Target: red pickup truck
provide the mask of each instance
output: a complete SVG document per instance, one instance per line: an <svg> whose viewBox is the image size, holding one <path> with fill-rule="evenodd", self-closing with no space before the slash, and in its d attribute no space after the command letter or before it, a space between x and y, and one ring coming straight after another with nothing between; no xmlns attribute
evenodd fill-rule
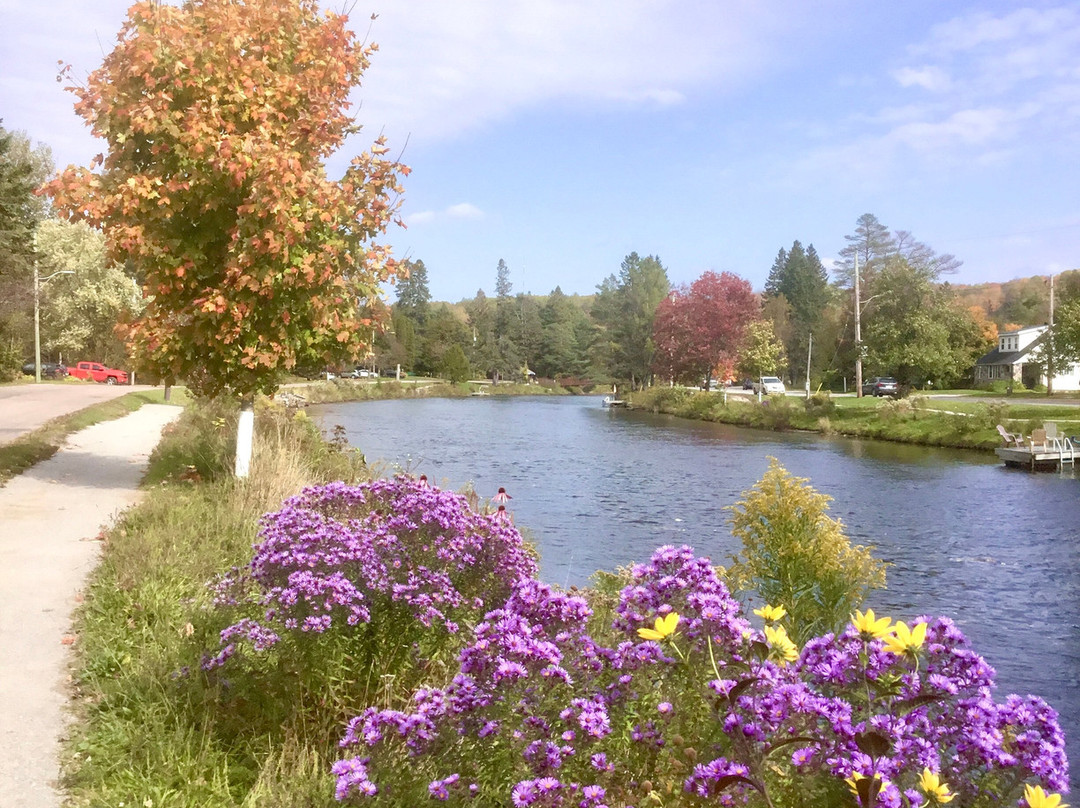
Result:
<svg viewBox="0 0 1080 808"><path fill-rule="evenodd" d="M108 384L126 384L128 380L128 373L122 370L112 369L96 362L81 361L68 367L69 375L76 378L104 382Z"/></svg>

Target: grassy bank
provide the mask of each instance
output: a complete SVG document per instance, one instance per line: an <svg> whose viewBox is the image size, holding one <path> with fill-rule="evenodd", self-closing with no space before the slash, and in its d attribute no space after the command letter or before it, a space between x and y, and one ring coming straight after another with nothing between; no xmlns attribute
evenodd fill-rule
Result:
<svg viewBox="0 0 1080 808"><path fill-rule="evenodd" d="M259 518L306 485L327 479L358 479L366 473L355 454L341 445L325 442L310 420L260 405L251 477L240 481L230 476L236 420L235 407L202 404L188 408L178 423L168 429L152 458L144 504L128 512L107 536L103 560L94 574L77 622L75 702L80 719L65 749L65 783L76 806L301 806L330 804L328 763L345 709L326 708L326 701L347 690L348 667L342 658L321 672L330 681L299 683L280 658L269 660L270 676L255 682L240 669L216 680L199 674L201 654L218 646L218 632L228 624L227 610L212 609L207 581L250 558Z"/></svg>
<svg viewBox="0 0 1080 808"><path fill-rule="evenodd" d="M322 438L304 414L259 404L253 475L237 481L228 474L236 413L232 406L197 404L167 431L153 457L148 498L111 531L78 619L74 687L79 720L67 742L64 781L74 805L215 808L334 806L336 790L360 804L407 808L445 800L449 806L664 805L679 808L721 803L727 792L751 807L839 805L849 801L844 769L806 767L789 748L793 737L852 767L866 764L863 741L895 752L897 778L912 794L928 748L963 805L1015 804L1028 781L1063 788L1063 739L1038 700L985 716L964 707L963 698L985 700L987 668L950 623L934 621L890 633L871 614L848 618L869 589L883 584L882 565L825 516L826 500L774 462L765 478L733 508L732 527L745 549L725 579L791 609L762 609L763 631L724 586L716 567L687 548L659 548L645 566L597 577L596 588L567 594L541 584L519 534L497 515L477 512L477 502L406 478L370 481L357 453ZM978 728L1005 740L1030 732L1039 753L1011 762L968 760L958 753ZM818 681L820 665L791 666L801 652L795 642L855 673L844 683ZM831 715L861 715L876 734L818 714L818 694L827 692ZM751 745L735 716L765 727L766 742ZM286 507L281 502L305 485L329 480L360 482L316 487ZM372 580L393 583L378 595ZM879 674L888 687L866 687ZM263 644L268 626L281 634ZM225 584L206 586L225 571ZM740 760L734 778L725 765Z"/></svg>
<svg viewBox="0 0 1080 808"><path fill-rule="evenodd" d="M807 399L793 397L771 397L760 403L748 396L728 396L725 404L723 395L674 387L656 387L628 395L633 408L681 417L777 431L802 430L922 445L990 451L1002 443L995 427L1000 423L1010 431L1029 433L1047 421L1058 421L1066 433L1080 433L1080 408L1067 405L1056 406L1021 402L969 402L913 396L905 399L832 397L827 394L819 394Z"/></svg>
<svg viewBox="0 0 1080 808"><path fill-rule="evenodd" d="M37 429L10 442L0 446L0 485L39 462L52 456L61 447L68 436L80 430L98 423L119 418L137 410L145 403L163 403L163 390L150 390L130 393L119 398L92 405L76 412L50 420ZM184 404L186 400L185 390L174 388L170 403Z"/></svg>
<svg viewBox="0 0 1080 808"><path fill-rule="evenodd" d="M566 394L572 392L560 387L533 384L529 385L503 382L497 385L474 382L455 384L435 379L379 380L372 382L349 379L336 379L331 381L320 381L291 385L280 392L278 396L288 400L289 395L298 395L307 403L312 404L414 398L447 397L452 398L466 397L475 394L509 396Z"/></svg>

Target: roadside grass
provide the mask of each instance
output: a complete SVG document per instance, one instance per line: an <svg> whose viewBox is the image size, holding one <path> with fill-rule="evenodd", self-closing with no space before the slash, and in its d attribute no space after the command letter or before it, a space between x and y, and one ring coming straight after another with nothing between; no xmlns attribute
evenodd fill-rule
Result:
<svg viewBox="0 0 1080 808"><path fill-rule="evenodd" d="M50 420L37 429L0 446L0 485L40 462L52 456L61 447L68 436L89 426L122 417L137 410L146 403L166 403L182 405L188 401L184 388L173 388L171 402L164 402L162 390L156 390L133 392L110 401L94 404L76 412Z"/></svg>
<svg viewBox="0 0 1080 808"><path fill-rule="evenodd" d="M368 474L358 454L338 443L324 441L310 418L258 403L255 449L251 477L239 481L229 474L238 408L226 402L202 402L189 406L179 421L168 428L152 458L146 498L106 534L103 560L94 572L76 623L75 705L78 718L64 750L64 782L74 806L313 806L334 804L331 767L345 720L363 707L355 696L356 667L350 647L322 644L318 661L300 667L272 651L260 658L258 675L241 665L224 676L209 676L198 667L204 652L218 648L220 631L231 622L228 609L212 608L208 581L249 560L260 517L309 484L330 479L361 480Z"/></svg>

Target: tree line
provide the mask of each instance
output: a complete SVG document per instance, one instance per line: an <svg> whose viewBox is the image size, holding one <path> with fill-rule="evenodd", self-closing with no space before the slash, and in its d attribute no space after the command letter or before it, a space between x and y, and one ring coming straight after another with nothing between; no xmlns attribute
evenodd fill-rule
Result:
<svg viewBox="0 0 1080 808"><path fill-rule="evenodd" d="M478 378L526 380L532 375L575 383L624 384L636 388L659 382L696 385L761 375L779 375L798 388L850 389L856 357L861 353L866 376L890 375L906 386L952 386L970 379L975 361L993 347L999 330L1040 323L1048 318L1048 287L1039 297L1038 279L1015 282L1022 295L1005 294L989 312L947 279L962 263L952 255L940 254L904 230L891 231L870 213L859 217L830 275L813 245L797 241L779 251L760 294L735 273L707 271L690 284L673 286L659 257L633 253L588 296L567 296L558 286L545 296L514 294L509 268L502 259L496 267L493 297L482 291L456 305L432 302L423 260L404 262L409 273L398 280L391 330L375 338L375 362L453 379ZM1067 334L1080 294L1080 271L1059 277L1059 333ZM856 342L854 293L856 269L859 277L861 338ZM1064 357L1070 352L1067 339L1057 350Z"/></svg>

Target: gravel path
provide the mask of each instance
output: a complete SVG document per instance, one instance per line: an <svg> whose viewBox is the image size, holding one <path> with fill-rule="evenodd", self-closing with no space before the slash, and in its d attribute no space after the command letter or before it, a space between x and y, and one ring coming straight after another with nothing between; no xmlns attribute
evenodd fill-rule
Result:
<svg viewBox="0 0 1080 808"><path fill-rule="evenodd" d="M57 454L0 487L0 804L5 808L57 808L63 800L55 784L59 773L57 752L66 724L71 615L87 577L99 559L98 531L139 499L138 485L163 428L180 414L180 408L166 405L145 405L136 412L116 420L98 424L73 435Z"/></svg>

